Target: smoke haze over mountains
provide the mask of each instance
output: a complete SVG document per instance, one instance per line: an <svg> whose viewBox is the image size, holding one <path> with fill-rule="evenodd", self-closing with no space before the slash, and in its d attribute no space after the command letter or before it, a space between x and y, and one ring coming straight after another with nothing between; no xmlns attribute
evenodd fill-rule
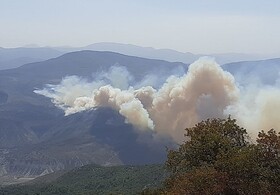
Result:
<svg viewBox="0 0 280 195"><path fill-rule="evenodd" d="M257 132L262 129L267 130L271 128L280 129L280 125L277 114L280 107L279 98L280 100L279 79L272 85L267 85L260 83L246 84L238 83L232 74L222 69L213 59L207 58L201 58L190 65L186 73L182 75L182 70L174 71L174 75L167 77L167 75L148 75L141 81L135 81L134 77L129 73L125 67L119 66L112 66L108 72L95 74L93 81L86 80L77 76L72 76L66 77L57 85L48 85L43 90L34 90L37 93L51 98L55 105L63 109L67 115L98 107L109 107L115 109L126 118L126 122L132 124L140 130L144 131L151 130L161 135L168 135L178 142L182 141L185 127L190 127L202 120L214 117L228 117L229 114L238 119L238 123L246 128L252 136L256 136Z"/></svg>

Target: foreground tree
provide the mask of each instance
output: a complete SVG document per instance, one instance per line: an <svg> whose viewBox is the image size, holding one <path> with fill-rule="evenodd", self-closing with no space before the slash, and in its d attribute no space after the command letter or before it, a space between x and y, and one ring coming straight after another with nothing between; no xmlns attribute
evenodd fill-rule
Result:
<svg viewBox="0 0 280 195"><path fill-rule="evenodd" d="M278 133L274 130L272 129L266 133L263 131L260 132L258 136L257 142L258 156L258 161L259 165L262 169L262 177L266 180L269 185L270 189L270 191L274 192L278 192L279 195L280 193L280 133L276 134Z"/></svg>
<svg viewBox="0 0 280 195"><path fill-rule="evenodd" d="M236 120L229 118L225 119L210 119L199 123L193 127L186 129L186 133L187 141L181 145L178 150L169 150L166 166L170 172L170 176L166 180L163 188L153 192L152 194L232 194L280 194L280 135L273 130L267 132L261 131L255 144L249 143L246 130L236 124Z"/></svg>

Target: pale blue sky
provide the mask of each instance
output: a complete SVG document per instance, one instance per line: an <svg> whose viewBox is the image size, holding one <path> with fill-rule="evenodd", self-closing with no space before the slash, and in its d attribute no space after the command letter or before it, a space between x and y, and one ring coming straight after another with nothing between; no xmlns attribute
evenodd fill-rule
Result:
<svg viewBox="0 0 280 195"><path fill-rule="evenodd" d="M64 45L75 46L82 46L98 42L112 42L127 43L158 48L170 48L185 52L203 53L232 52L257 53L275 53L280 55L280 0L156 0L34 0L0 0L0 47L16 47L31 44L37 44L41 46L60 46Z"/></svg>

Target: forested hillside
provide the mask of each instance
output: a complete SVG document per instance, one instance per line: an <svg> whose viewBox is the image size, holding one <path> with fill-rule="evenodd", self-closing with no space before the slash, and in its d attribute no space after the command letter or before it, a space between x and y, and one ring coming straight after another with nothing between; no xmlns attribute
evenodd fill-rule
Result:
<svg viewBox="0 0 280 195"><path fill-rule="evenodd" d="M19 185L13 185L0 188L0 195L38 195L36 194L45 195L54 195L67 194L72 195L89 194L134 194L141 193L144 189L149 188L153 189L161 186L161 183L167 175L167 172L165 172L162 165L131 166L124 166L104 167L96 165L87 165L69 172L57 178L53 174L42 176L45 178L38 178L30 183Z"/></svg>

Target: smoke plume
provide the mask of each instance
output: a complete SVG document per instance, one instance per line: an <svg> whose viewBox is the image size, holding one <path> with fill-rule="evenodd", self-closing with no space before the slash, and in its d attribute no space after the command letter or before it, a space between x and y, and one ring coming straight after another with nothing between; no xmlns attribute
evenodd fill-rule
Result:
<svg viewBox="0 0 280 195"><path fill-rule="evenodd" d="M76 76L66 77L57 85L48 85L44 90L35 90L36 93L49 97L56 105L64 110L66 115L102 106L109 107L116 110L126 118L126 122L134 125L141 130L152 130L159 134L170 136L179 142L183 140L184 128L192 126L203 119L217 117L227 117L230 113L243 126L248 129L251 134L255 136L259 130L273 128L280 129L279 115L280 105L280 90L276 86L264 87L260 88L255 86L238 86L234 78L230 73L223 70L213 59L205 58L201 58L189 66L188 71L182 76L171 76L158 88L154 88L151 83L156 81L155 75L146 76L143 80L138 83L131 84L134 80L133 78L124 67L112 67L108 73L102 73L92 83Z"/></svg>

